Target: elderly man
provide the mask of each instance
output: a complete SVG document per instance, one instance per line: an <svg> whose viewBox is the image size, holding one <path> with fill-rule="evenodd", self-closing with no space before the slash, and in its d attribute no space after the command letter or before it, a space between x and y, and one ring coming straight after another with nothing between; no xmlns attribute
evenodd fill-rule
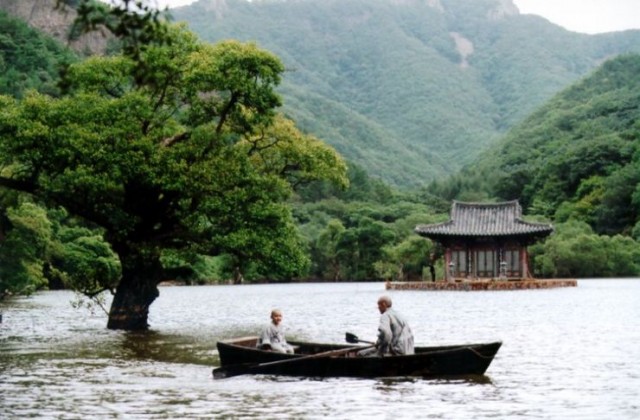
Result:
<svg viewBox="0 0 640 420"><path fill-rule="evenodd" d="M414 354L414 339L412 331L405 318L392 308L392 299L388 296L383 296L378 299L377 305L381 315L378 330L378 337L375 348L368 351L364 350L360 355L367 356L379 355L377 356Z"/></svg>

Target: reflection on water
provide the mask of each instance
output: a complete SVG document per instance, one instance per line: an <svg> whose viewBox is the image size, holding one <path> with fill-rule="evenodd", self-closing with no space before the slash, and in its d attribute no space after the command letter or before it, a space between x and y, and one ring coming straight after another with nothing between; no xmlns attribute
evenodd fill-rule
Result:
<svg viewBox="0 0 640 420"><path fill-rule="evenodd" d="M293 378L273 376L241 376L213 381L210 370L219 363L214 343L221 338L255 334L268 321L271 308L281 307L290 339L343 343L346 330L366 340L374 340L378 317L376 299L384 291L382 283L264 285L203 287L165 287L151 309L149 333L131 333L106 330L106 316L77 310L70 305L73 294L66 292L44 292L33 297L0 304L3 320L0 326L0 418L286 418L474 418L536 418L640 419L640 369L636 366L640 355L640 281L636 280L582 280L577 288L522 291L456 292L393 291L394 306L410 320L418 345L452 344L502 340L504 344L486 375L428 380L412 378L361 379L345 378Z"/></svg>

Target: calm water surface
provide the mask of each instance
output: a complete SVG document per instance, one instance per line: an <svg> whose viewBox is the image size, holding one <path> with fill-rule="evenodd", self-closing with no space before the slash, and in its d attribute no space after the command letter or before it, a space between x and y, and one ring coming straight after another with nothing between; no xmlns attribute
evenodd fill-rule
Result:
<svg viewBox="0 0 640 420"><path fill-rule="evenodd" d="M267 322L271 308L282 308L289 338L327 342L343 342L347 330L366 340L374 340L378 319L376 299L385 292L383 283L257 285L161 288L160 298L151 306L150 333L129 333L106 330L106 315L72 307L72 292L43 292L33 297L0 304L3 320L0 326L0 419L45 418L74 419L97 418L147 419L166 418L357 419L361 418L386 419L640 419L640 280L580 280L577 288L522 291L447 292L391 291L395 307L410 320L418 345L451 344L502 340L504 344L483 378L447 380L397 379L392 380L291 378L268 376L242 376L213 381L210 370L219 363L214 343L221 338L255 334Z"/></svg>

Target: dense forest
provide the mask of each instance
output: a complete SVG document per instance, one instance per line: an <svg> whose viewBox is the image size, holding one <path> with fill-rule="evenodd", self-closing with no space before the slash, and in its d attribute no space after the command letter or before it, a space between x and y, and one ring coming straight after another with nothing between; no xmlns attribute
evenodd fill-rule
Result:
<svg viewBox="0 0 640 420"><path fill-rule="evenodd" d="M142 266L153 271L154 281L177 280L192 283L240 281L368 281L422 279L430 253L439 254L436 244L412 233L417 224L446 221L451 200L481 201L520 200L528 219L555 223L555 234L530 249L534 276L576 277L640 276L640 125L640 56L624 55L605 62L591 74L555 95L459 172L420 188L402 189L371 174L369 166L341 158L322 141L296 128L293 121L270 110L281 101L271 88L277 84L279 72L287 73L278 58L248 42L202 43L183 27L157 33L156 37L172 36L173 50L162 44L135 54L79 59L60 45L7 16L0 16L11 31L4 33L3 44L21 47L3 49L0 63L14 70L3 84L0 113L0 140L3 161L0 230L0 289L3 293L28 293L42 287L71 287L93 297L103 290L116 290L125 269L131 270L131 244L139 241L138 259L152 253L160 265ZM204 82L223 90L247 89L244 107L255 107L255 113L230 113L229 132L204 123L208 115L222 127L226 124L221 98L198 95ZM264 60L259 76L267 81L259 90L245 81L219 77L227 66L242 66L255 60ZM196 73L184 79L162 78L182 68ZM110 143L114 138L138 138L137 127L145 128L139 141ZM217 153L201 163L197 160L209 154L210 129ZM134 195L121 195L120 184L135 186ZM152 145L182 145L170 151ZM436 266L437 277L443 277L442 260ZM172 91L156 90L170 81ZM148 205L151 199L158 204L151 210ZM181 141L196 140L188 147Z"/></svg>
<svg viewBox="0 0 640 420"><path fill-rule="evenodd" d="M303 128L331 144L347 159L367 169L369 174L401 188L414 188L451 174L472 161L515 125L565 87L585 76L607 59L625 52L640 52L640 31L592 35L570 32L537 16L520 14L512 1L491 0L390 1L386 0L266 0L249 2L245 0L202 1L170 11L176 21L185 21L204 41L215 42L229 38L254 42L280 56L287 69L280 89L284 98L283 110Z"/></svg>
<svg viewBox="0 0 640 420"><path fill-rule="evenodd" d="M33 89L53 95L59 95L59 90L57 84L60 76L61 64L72 62L75 58L74 54L50 37L33 30L24 22L8 16L4 11L0 10L0 93L20 97L27 89Z"/></svg>
<svg viewBox="0 0 640 420"><path fill-rule="evenodd" d="M599 234L625 234L640 240L640 94L640 55L626 55L606 62L590 76L564 90L506 135L494 149L447 181L434 183L430 191L447 198L485 199L489 197L503 200L518 199L528 212L551 218L559 223L576 218L587 223Z"/></svg>
<svg viewBox="0 0 640 420"><path fill-rule="evenodd" d="M640 55L624 55L606 62L592 74L562 91L501 139L498 145L456 175L431 185L428 190L439 197L474 201L518 199L529 215L537 215L555 223L558 233L535 251L545 253L547 257L539 256L541 274L590 276L595 275L633 274L638 261L640 230ZM568 260L560 264L553 264L547 260L561 250Z"/></svg>

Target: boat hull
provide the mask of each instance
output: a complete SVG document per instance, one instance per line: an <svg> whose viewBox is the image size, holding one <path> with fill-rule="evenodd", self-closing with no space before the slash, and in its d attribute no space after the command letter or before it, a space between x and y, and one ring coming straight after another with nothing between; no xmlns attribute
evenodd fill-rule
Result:
<svg viewBox="0 0 640 420"><path fill-rule="evenodd" d="M425 378L451 376L483 375L501 346L501 342L433 347L417 347L415 355L405 355L378 357L357 357L357 349L338 356L330 356L308 357L315 354L336 350L348 349L353 346L345 345L296 342L289 342L296 347L296 354L286 354L260 350L255 348L255 338L248 337L239 339L220 341L217 345L222 367L238 366L242 365L248 367L245 373L317 377L401 377L405 376ZM279 361L283 363L270 363Z"/></svg>

